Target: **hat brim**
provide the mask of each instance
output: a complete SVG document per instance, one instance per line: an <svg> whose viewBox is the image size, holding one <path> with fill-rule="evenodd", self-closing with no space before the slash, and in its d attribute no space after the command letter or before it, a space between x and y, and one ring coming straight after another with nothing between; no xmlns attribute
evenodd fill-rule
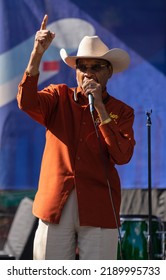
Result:
<svg viewBox="0 0 166 280"><path fill-rule="evenodd" d="M109 61L113 67L113 73L116 73L121 72L128 68L130 62L130 58L127 52L121 49L117 48L113 48L101 56L69 56L64 48L60 50L60 55L63 61L70 67L74 69L76 69L76 60L79 59L87 58L96 59L103 59Z"/></svg>

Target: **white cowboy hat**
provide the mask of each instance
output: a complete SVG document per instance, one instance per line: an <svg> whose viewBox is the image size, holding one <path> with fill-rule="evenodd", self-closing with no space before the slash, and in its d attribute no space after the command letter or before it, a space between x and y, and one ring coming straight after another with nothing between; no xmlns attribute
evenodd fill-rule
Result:
<svg viewBox="0 0 166 280"><path fill-rule="evenodd" d="M62 59L66 64L72 68L76 69L76 60L80 58L86 58L103 59L109 61L113 67L113 73L121 72L127 68L130 62L130 58L127 52L119 48L114 48L109 50L108 48L101 40L98 36L85 36L80 43L78 48L77 55L75 56L69 56L64 48L60 50L60 55Z"/></svg>

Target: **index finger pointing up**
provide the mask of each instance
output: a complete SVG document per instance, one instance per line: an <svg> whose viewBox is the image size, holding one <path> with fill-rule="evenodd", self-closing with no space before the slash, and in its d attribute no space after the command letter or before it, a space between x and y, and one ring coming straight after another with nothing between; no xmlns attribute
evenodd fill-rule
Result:
<svg viewBox="0 0 166 280"><path fill-rule="evenodd" d="M46 29L46 27L48 19L48 15L45 15L41 24L40 30L42 30Z"/></svg>

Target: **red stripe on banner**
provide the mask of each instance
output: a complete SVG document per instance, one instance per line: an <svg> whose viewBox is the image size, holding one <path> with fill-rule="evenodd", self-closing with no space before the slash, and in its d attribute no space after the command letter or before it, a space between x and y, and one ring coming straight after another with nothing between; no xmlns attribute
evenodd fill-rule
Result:
<svg viewBox="0 0 166 280"><path fill-rule="evenodd" d="M59 67L59 62L57 61L44 61L43 64L43 71L55 71L59 70L60 66Z"/></svg>

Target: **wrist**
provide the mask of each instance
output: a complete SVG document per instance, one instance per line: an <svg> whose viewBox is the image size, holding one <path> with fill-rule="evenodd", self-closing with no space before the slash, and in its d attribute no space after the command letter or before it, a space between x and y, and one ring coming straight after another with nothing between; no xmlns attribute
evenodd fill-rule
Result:
<svg viewBox="0 0 166 280"><path fill-rule="evenodd" d="M109 116L108 118L102 121L101 121L100 125L103 125L108 123L111 122L111 118Z"/></svg>

